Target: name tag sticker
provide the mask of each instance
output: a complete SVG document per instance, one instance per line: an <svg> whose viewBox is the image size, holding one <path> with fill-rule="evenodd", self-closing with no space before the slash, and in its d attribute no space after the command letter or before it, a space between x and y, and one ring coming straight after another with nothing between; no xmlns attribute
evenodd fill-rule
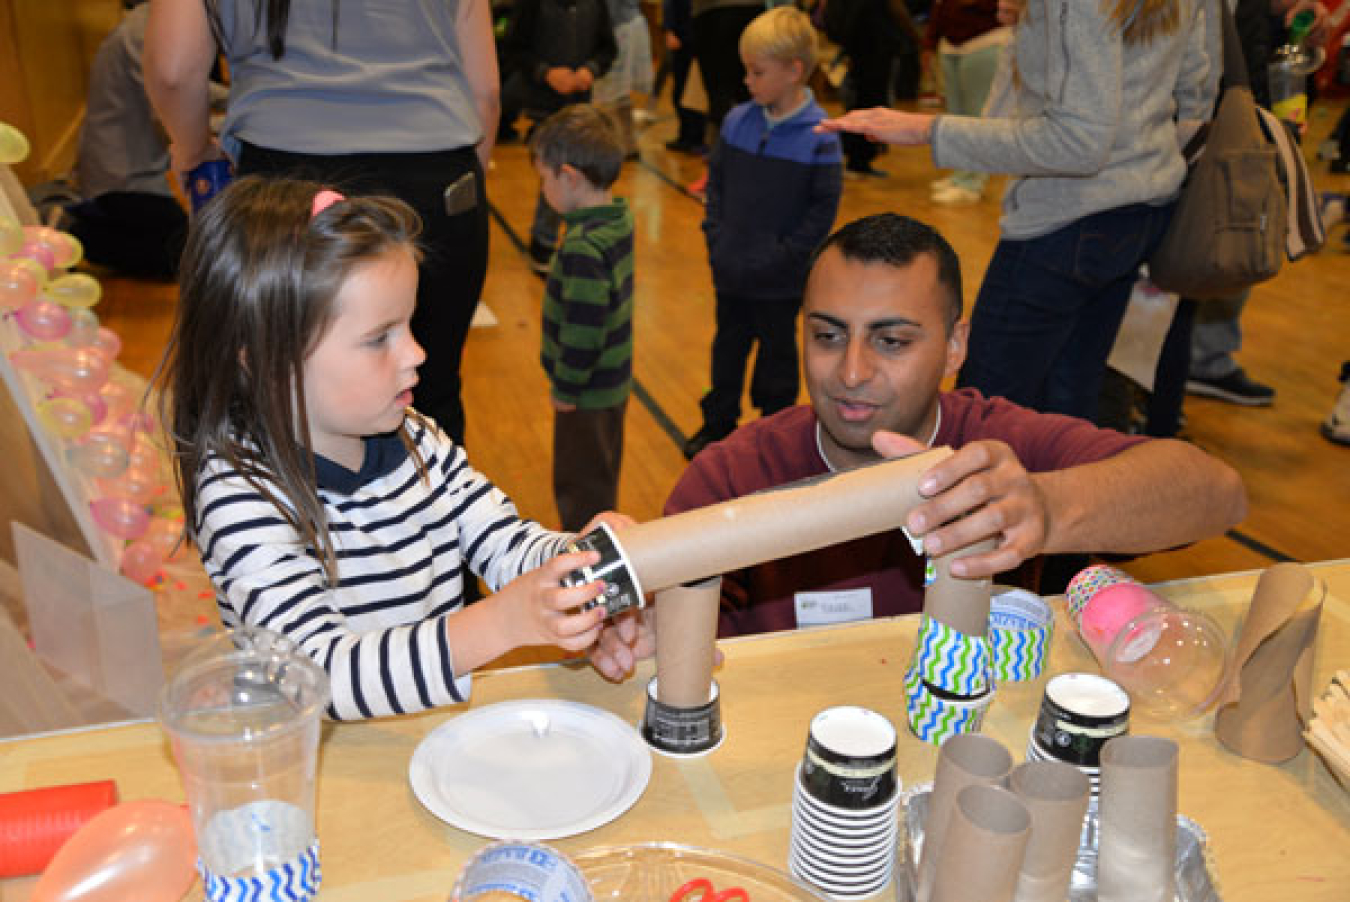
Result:
<svg viewBox="0 0 1350 902"><path fill-rule="evenodd" d="M795 594L794 601L798 626L812 626L851 622L871 619L874 614L870 587L832 592L803 592Z"/></svg>

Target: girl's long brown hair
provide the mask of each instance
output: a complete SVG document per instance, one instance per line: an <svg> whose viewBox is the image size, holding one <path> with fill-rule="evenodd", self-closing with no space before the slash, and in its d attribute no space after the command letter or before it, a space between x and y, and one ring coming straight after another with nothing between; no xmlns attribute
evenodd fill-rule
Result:
<svg viewBox="0 0 1350 902"><path fill-rule="evenodd" d="M411 208L397 199L382 197L348 198L311 217L312 199L323 186L312 182L249 177L235 182L194 216L180 270L180 294L172 335L153 382L160 392L161 419L173 440L176 477L191 539L200 527L197 482L209 457L218 457L272 503L319 558L330 581L336 581L336 557L317 487L303 383L303 363L335 315L333 300L353 268L393 248L414 248L420 222Z"/></svg>
<svg viewBox="0 0 1350 902"><path fill-rule="evenodd" d="M1104 10L1108 16L1121 30L1125 44L1146 43L1156 37L1175 33L1180 23L1180 4L1175 0L1102 0Z"/></svg>

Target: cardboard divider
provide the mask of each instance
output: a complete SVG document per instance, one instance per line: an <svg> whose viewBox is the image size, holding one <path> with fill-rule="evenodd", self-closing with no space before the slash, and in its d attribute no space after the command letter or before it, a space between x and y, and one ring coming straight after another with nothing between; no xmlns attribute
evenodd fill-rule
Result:
<svg viewBox="0 0 1350 902"><path fill-rule="evenodd" d="M1226 685L1220 697L1215 723L1216 737L1234 753L1265 763L1279 763L1295 757L1304 747L1302 731L1311 714L1313 652L1326 586L1299 563L1281 563L1268 568L1260 577L1240 634Z"/></svg>
<svg viewBox="0 0 1350 902"><path fill-rule="evenodd" d="M1026 808L1013 794L999 787L987 785L972 785L964 788L958 795L940 852L930 900L934 902L1011 902L1017 883L1019 870L1031 830L1031 820Z"/></svg>
<svg viewBox="0 0 1350 902"><path fill-rule="evenodd" d="M1074 766L1057 762L1032 762L1021 763L1009 776L1009 788L1025 805L1031 817L1031 831L1018 878L1014 902L1062 902L1067 896L1090 794L1090 782L1084 773Z"/></svg>
<svg viewBox="0 0 1350 902"><path fill-rule="evenodd" d="M1176 825L1178 782L1178 747L1175 741L1159 737L1126 735L1111 739L1101 753L1101 791L1097 879L1099 902L1172 902L1175 893Z"/></svg>

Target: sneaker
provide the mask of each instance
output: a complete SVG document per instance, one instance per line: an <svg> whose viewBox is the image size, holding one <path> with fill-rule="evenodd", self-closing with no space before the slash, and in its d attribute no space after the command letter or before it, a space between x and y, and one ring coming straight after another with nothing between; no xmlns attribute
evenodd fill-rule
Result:
<svg viewBox="0 0 1350 902"><path fill-rule="evenodd" d="M706 169L697 179L685 186L686 192L701 202L705 201L708 176L708 172Z"/></svg>
<svg viewBox="0 0 1350 902"><path fill-rule="evenodd" d="M1321 424L1321 432L1328 440L1340 444L1350 446L1350 363L1342 368L1342 387L1334 408L1326 421Z"/></svg>
<svg viewBox="0 0 1350 902"><path fill-rule="evenodd" d="M876 168L869 163L857 164L848 163L845 168L844 173L844 178L855 179L871 178L874 179L883 179L888 177L889 173L883 170Z"/></svg>
<svg viewBox="0 0 1350 902"><path fill-rule="evenodd" d="M1323 221L1324 228L1329 229L1343 221L1346 216L1346 195L1334 192L1323 192L1320 196L1320 214Z"/></svg>
<svg viewBox="0 0 1350 902"><path fill-rule="evenodd" d="M979 203L982 198L982 193L973 189L954 184L931 193L931 200L935 203L942 205L959 206L973 205Z"/></svg>
<svg viewBox="0 0 1350 902"><path fill-rule="evenodd" d="M735 426L725 427L713 427L706 424L684 442L682 450L686 460L691 460L708 445L721 440L725 438L735 430Z"/></svg>
<svg viewBox="0 0 1350 902"><path fill-rule="evenodd" d="M547 275L551 269L555 249L542 244L532 241L528 251L530 269L537 274Z"/></svg>
<svg viewBox="0 0 1350 902"><path fill-rule="evenodd" d="M1275 390L1271 387L1251 380L1240 367L1225 376L1214 378L1189 377L1186 383L1186 391L1197 396L1206 397L1244 406L1269 406L1274 402Z"/></svg>

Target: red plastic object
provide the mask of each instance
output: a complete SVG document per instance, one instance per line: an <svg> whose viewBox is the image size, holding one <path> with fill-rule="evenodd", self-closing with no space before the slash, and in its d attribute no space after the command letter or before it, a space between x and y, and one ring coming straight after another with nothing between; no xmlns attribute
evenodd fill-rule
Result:
<svg viewBox="0 0 1350 902"><path fill-rule="evenodd" d="M118 791L113 780L100 781L0 794L0 879L41 873L66 840L94 816L116 804Z"/></svg>

